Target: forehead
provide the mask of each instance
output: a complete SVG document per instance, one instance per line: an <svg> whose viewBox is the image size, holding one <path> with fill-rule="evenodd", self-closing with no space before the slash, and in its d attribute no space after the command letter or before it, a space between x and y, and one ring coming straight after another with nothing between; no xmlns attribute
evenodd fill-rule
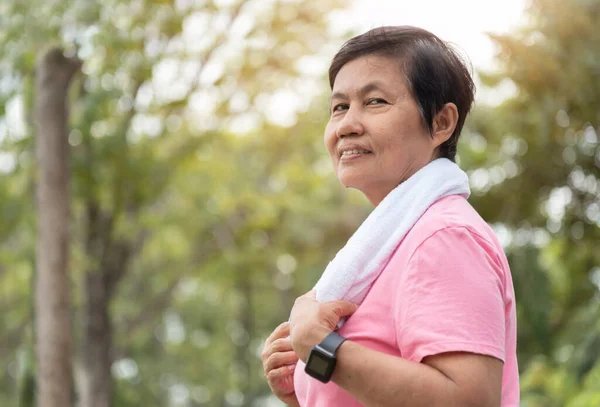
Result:
<svg viewBox="0 0 600 407"><path fill-rule="evenodd" d="M346 92L356 91L368 83L375 81L385 83L387 90L393 90L404 91L406 87L405 75L402 71L399 61L391 57L376 55L368 55L354 59L343 65L336 77L333 88L334 92Z"/></svg>

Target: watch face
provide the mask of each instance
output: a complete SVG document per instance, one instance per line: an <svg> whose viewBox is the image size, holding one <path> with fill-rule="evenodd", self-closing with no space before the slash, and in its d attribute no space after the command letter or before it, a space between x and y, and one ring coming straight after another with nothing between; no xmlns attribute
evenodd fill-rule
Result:
<svg viewBox="0 0 600 407"><path fill-rule="evenodd" d="M327 374L327 370L329 366L328 360L324 358L321 354L314 353L308 362L309 362L309 369L319 375L324 376Z"/></svg>
<svg viewBox="0 0 600 407"><path fill-rule="evenodd" d="M315 379L325 383L329 381L330 379L336 364L335 356L329 355L317 346L314 346L306 363L305 372Z"/></svg>

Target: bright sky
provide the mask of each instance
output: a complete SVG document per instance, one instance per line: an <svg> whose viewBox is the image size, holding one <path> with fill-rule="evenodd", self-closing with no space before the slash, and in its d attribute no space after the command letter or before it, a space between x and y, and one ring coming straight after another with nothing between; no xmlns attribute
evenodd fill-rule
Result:
<svg viewBox="0 0 600 407"><path fill-rule="evenodd" d="M454 43L466 52L476 67L480 68L491 67L494 52L494 47L490 40L485 36L485 32L504 33L509 32L524 23L523 12L526 6L526 0L456 0L452 1L444 0L354 0L350 13L350 18L340 18L333 21L335 26L346 28L356 26L362 31L381 25L413 25L429 30L443 39Z"/></svg>
<svg viewBox="0 0 600 407"><path fill-rule="evenodd" d="M340 35L349 31L362 33L372 28L384 25L413 25L429 30L444 40L451 42L466 55L473 65L474 70L493 70L497 67L494 62L495 46L485 33L509 33L526 22L524 12L529 0L412 0L354 0L348 10L333 13L330 22L331 33ZM306 82L303 87L292 92L282 90L272 99L264 113L269 121L284 126L292 126L296 121L295 109L300 105L307 104L313 96L323 90L319 88L313 89ZM492 90L483 88L479 83L475 74L477 88L476 101L482 103L497 104L515 91L509 82ZM306 67L307 72L324 72L340 44L329 50L317 60L311 60ZM241 126L238 131L243 132L247 130L247 126Z"/></svg>
<svg viewBox="0 0 600 407"><path fill-rule="evenodd" d="M528 4L526 0L419 0L408 1L404 0L354 0L349 16L342 14L332 21L334 29L345 29L357 26L361 32L382 25L413 25L429 30L444 40L452 42L468 56L475 69L494 69L495 46L484 33L508 33L525 23L524 11ZM498 98L478 87L478 100L492 102Z"/></svg>

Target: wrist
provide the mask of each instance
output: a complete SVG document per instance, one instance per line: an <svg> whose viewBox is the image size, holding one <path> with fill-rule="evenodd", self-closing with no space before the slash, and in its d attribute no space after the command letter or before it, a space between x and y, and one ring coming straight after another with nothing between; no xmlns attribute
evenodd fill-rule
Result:
<svg viewBox="0 0 600 407"><path fill-rule="evenodd" d="M346 340L345 338L335 332L330 332L321 343L312 347L306 362L305 371L307 374L320 381L326 383L331 379L337 363L337 351Z"/></svg>
<svg viewBox="0 0 600 407"><path fill-rule="evenodd" d="M320 344L325 338L332 331L324 327L308 327L302 330L296 335L291 337L292 347L301 361L305 363L313 346Z"/></svg>

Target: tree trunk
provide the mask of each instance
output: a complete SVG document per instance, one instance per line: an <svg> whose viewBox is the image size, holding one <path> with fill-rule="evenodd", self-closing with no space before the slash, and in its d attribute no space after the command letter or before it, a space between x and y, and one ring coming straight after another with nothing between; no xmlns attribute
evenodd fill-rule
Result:
<svg viewBox="0 0 600 407"><path fill-rule="evenodd" d="M126 271L133 250L134 244L128 241L115 239L113 235L113 217L105 214L93 199L89 199L87 203L87 232L86 253L92 265L85 275L84 287L85 291L85 305L83 315L83 341L82 346L83 376L81 382L81 407L111 407L113 400L113 385L111 373L111 368L113 361L113 329L109 311L111 299L119 281Z"/></svg>
<svg viewBox="0 0 600 407"><path fill-rule="evenodd" d="M88 272L85 278L85 291L86 302L84 312L83 353L83 362L84 372L81 402L81 407L109 407L112 403L111 355L112 341L112 329L109 317L109 295L101 268L100 270Z"/></svg>
<svg viewBox="0 0 600 407"><path fill-rule="evenodd" d="M68 270L69 235L68 230L69 204L69 162L67 94L71 80L80 67L79 60L65 57L60 49L54 48L45 53L37 64L36 85L35 119L37 130L36 147L37 169L37 182L36 187L38 212L36 254L37 275L36 288L36 335L38 366L37 405L41 407L67 407L72 405L72 346L71 301Z"/></svg>
<svg viewBox="0 0 600 407"><path fill-rule="evenodd" d="M238 280L238 290L245 300L238 311L238 320L242 328L247 334L247 342L236 343L236 361L235 365L241 372L237 385L239 390L244 396L243 407L250 407L252 401L250 397L253 382L252 367L250 360L252 356L250 352L250 339L253 334L253 330L252 307L253 309L252 287L249 274L245 273L240 273L240 280Z"/></svg>

